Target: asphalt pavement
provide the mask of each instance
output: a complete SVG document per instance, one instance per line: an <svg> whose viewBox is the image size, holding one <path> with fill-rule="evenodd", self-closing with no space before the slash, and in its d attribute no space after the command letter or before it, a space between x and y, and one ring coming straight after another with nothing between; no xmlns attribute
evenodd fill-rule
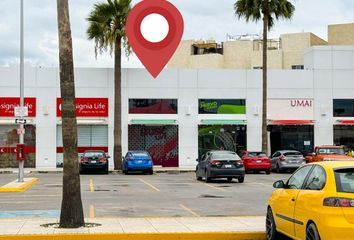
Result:
<svg viewBox="0 0 354 240"><path fill-rule="evenodd" d="M81 188L85 217L95 218L110 217L203 217L256 216L265 216L266 212L267 200L273 189L272 185L274 181L288 178L290 174L247 174L244 183L238 183L236 179L230 183L225 180L216 180L210 183L197 181L193 172L187 173L160 173L152 175L142 175L138 174L130 175L114 174L104 175L86 174L81 176ZM27 174L27 177L36 177L41 179L27 191L18 193L0 193L0 218L17 217L49 217L55 217L59 214L62 192L62 173L45 173L43 174ZM17 178L17 174L0 174L0 185L3 185Z"/></svg>

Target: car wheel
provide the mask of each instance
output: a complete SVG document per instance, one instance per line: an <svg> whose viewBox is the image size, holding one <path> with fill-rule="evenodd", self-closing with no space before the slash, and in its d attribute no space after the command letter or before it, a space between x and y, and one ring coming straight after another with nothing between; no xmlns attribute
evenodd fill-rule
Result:
<svg viewBox="0 0 354 240"><path fill-rule="evenodd" d="M227 180L228 182L232 182L233 177L232 179L232 177L228 177Z"/></svg>
<svg viewBox="0 0 354 240"><path fill-rule="evenodd" d="M314 223L310 223L306 229L306 240L319 240L321 239L316 226Z"/></svg>
<svg viewBox="0 0 354 240"><path fill-rule="evenodd" d="M148 173L150 174L148 175L153 175L153 169L150 169Z"/></svg>
<svg viewBox="0 0 354 240"><path fill-rule="evenodd" d="M267 240L276 240L278 236L278 232L276 231L276 227L273 215L271 208L268 208L266 218L266 234Z"/></svg>
<svg viewBox="0 0 354 240"><path fill-rule="evenodd" d="M266 173L268 176L271 172L271 170L269 168L267 171L266 169Z"/></svg>
<svg viewBox="0 0 354 240"><path fill-rule="evenodd" d="M277 173L281 173L282 172L279 166L279 164L277 164L276 167L276 171Z"/></svg>
<svg viewBox="0 0 354 240"><path fill-rule="evenodd" d="M245 178L244 176L242 177L238 177L238 181L239 183L243 183Z"/></svg>
<svg viewBox="0 0 354 240"><path fill-rule="evenodd" d="M211 180L211 179L207 170L205 172L205 180L206 182L210 182Z"/></svg>
<svg viewBox="0 0 354 240"><path fill-rule="evenodd" d="M197 181L201 181L202 179L202 177L198 176L198 168L196 171L196 179Z"/></svg>

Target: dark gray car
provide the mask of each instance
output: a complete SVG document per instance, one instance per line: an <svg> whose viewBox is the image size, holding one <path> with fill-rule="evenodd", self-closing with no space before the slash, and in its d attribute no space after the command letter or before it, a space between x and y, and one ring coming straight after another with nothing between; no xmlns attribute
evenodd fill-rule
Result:
<svg viewBox="0 0 354 240"><path fill-rule="evenodd" d="M201 180L204 178L207 183L214 178L227 178L228 181L232 181L233 178L237 178L240 183L244 182L245 171L244 166L241 159L235 152L227 151L209 151L199 159L197 159L198 163L196 167L196 176L197 180Z"/></svg>
<svg viewBox="0 0 354 240"><path fill-rule="evenodd" d="M302 153L298 151L290 150L282 150L274 153L271 158L271 168L272 170L276 170L277 173L287 170L295 170L306 163L304 160L304 157Z"/></svg>

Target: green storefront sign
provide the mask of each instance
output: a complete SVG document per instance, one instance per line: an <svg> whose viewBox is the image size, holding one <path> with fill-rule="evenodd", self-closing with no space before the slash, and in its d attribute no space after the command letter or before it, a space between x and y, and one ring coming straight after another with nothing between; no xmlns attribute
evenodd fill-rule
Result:
<svg viewBox="0 0 354 240"><path fill-rule="evenodd" d="M246 114L246 100L242 99L200 99L199 102L199 114Z"/></svg>

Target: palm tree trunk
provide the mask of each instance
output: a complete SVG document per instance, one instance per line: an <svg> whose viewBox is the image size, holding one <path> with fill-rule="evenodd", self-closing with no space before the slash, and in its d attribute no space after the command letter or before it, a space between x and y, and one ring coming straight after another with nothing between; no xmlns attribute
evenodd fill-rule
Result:
<svg viewBox="0 0 354 240"><path fill-rule="evenodd" d="M266 1L263 1L263 11L262 9L263 15L263 57L262 76L263 80L262 93L263 98L262 99L262 151L268 154L269 155L268 150L268 146L267 125L267 43L268 21L268 0L264 0Z"/></svg>
<svg viewBox="0 0 354 240"><path fill-rule="evenodd" d="M84 218L81 198L80 181L77 148L77 123L76 118L75 95L74 72L73 60L72 43L69 14L68 0L57 0L58 27L59 41L60 82L61 97L62 103L62 130L64 154L63 183L63 192L60 219L60 228L76 228L84 225Z"/></svg>
<svg viewBox="0 0 354 240"><path fill-rule="evenodd" d="M121 128L122 130L121 121L121 38L117 38L115 44L115 50L114 55L115 53L114 73L115 85L114 83L115 98L114 96L115 101L114 108L114 169L117 170L121 170L122 168L122 153Z"/></svg>

